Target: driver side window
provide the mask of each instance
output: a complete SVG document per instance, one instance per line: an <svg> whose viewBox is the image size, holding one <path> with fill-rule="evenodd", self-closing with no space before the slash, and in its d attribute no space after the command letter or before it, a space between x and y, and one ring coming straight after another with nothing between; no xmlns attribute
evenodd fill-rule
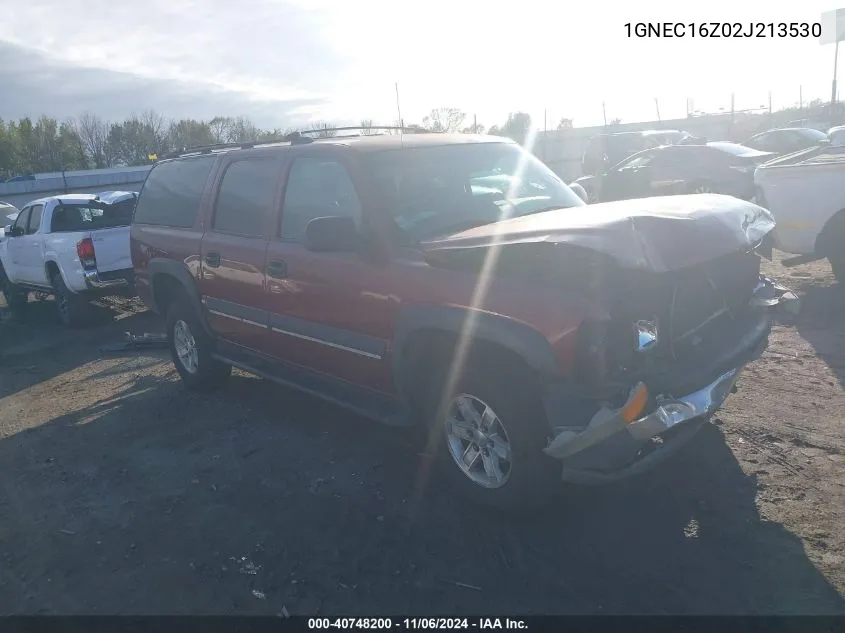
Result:
<svg viewBox="0 0 845 633"><path fill-rule="evenodd" d="M15 233L19 231L22 235L26 232L26 228L31 214L32 207L25 207L19 214L16 219L12 226L12 232Z"/></svg>
<svg viewBox="0 0 845 633"><path fill-rule="evenodd" d="M654 152L648 152L632 158L618 166L617 170L628 168L635 168L644 167L650 165L654 158Z"/></svg>

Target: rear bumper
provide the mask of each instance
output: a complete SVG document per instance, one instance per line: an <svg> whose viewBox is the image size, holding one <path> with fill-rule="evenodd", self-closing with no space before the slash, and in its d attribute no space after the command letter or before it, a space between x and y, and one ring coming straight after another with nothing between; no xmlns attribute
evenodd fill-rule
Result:
<svg viewBox="0 0 845 633"><path fill-rule="evenodd" d="M100 273L97 269L84 271L84 276L86 288L95 291L129 289L134 283L134 275L132 269L127 269Z"/></svg>

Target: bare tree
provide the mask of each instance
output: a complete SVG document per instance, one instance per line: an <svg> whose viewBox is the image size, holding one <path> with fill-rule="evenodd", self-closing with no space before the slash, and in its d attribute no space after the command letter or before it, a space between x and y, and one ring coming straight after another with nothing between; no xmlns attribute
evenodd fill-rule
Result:
<svg viewBox="0 0 845 633"><path fill-rule="evenodd" d="M431 111L429 115L423 118L423 127L434 132L454 132L460 130L467 115L458 108L441 107Z"/></svg>
<svg viewBox="0 0 845 633"><path fill-rule="evenodd" d="M372 127L373 129L373 120L369 119L365 119L360 121L361 131L361 135L370 135L374 133Z"/></svg>
<svg viewBox="0 0 845 633"><path fill-rule="evenodd" d="M232 119L229 117L218 116L211 119L209 126L215 143L225 143L229 142L232 128Z"/></svg>
<svg viewBox="0 0 845 633"><path fill-rule="evenodd" d="M109 128L109 124L99 117L90 112L85 111L73 125L75 131L82 143L86 153L90 158L94 164L95 168L103 168L107 166L106 161L106 147L108 142Z"/></svg>
<svg viewBox="0 0 845 633"><path fill-rule="evenodd" d="M561 118L557 126L557 130L573 129L573 119L564 117L565 118Z"/></svg>
<svg viewBox="0 0 845 633"><path fill-rule="evenodd" d="M312 129L316 130L315 134L317 138L329 138L337 136L337 131L331 128L337 127L335 125L324 121L319 121L312 124Z"/></svg>
<svg viewBox="0 0 845 633"><path fill-rule="evenodd" d="M474 123L461 130L462 133L471 134L484 134L485 130L485 125L478 123Z"/></svg>

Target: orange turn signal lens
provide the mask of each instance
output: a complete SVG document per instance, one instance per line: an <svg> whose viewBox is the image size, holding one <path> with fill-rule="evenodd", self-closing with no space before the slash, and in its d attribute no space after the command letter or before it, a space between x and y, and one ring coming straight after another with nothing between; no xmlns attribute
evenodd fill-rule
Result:
<svg viewBox="0 0 845 633"><path fill-rule="evenodd" d="M621 416L624 421L629 424L633 422L642 412L646 406L648 399L648 390L645 384L641 382L638 383L629 399L622 409Z"/></svg>

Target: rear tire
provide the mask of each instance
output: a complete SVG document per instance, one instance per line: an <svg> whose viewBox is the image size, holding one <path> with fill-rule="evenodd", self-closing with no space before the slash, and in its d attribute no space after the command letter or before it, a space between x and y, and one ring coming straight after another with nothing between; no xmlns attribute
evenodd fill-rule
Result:
<svg viewBox="0 0 845 633"><path fill-rule="evenodd" d="M490 363L474 362L468 366L452 393L447 395L445 406L439 406L443 390L442 380L433 380L426 390L424 403L430 449L437 466L454 489L472 503L500 510L515 510L536 508L551 502L554 484L560 484L560 465L542 452L551 434L547 426L539 395L528 376ZM469 434L474 433L466 423L473 417L479 426L471 425L482 434L476 436L477 442L469 439ZM485 418L495 421L487 432L483 431ZM471 405L475 413L465 414L467 404ZM435 373L448 374L448 366ZM458 465L462 456L464 466ZM498 466L490 465L493 459Z"/></svg>
<svg viewBox="0 0 845 633"><path fill-rule="evenodd" d="M60 322L67 327L74 328L82 327L90 322L91 307L87 300L78 294L73 292L68 289L60 273L55 273L52 278L52 286L59 318Z"/></svg>
<svg viewBox="0 0 845 633"><path fill-rule="evenodd" d="M231 375L232 366L213 358L214 341L199 321L196 313L184 298L177 298L167 310L166 321L168 344L173 362L186 388L196 391L206 391L222 386Z"/></svg>

